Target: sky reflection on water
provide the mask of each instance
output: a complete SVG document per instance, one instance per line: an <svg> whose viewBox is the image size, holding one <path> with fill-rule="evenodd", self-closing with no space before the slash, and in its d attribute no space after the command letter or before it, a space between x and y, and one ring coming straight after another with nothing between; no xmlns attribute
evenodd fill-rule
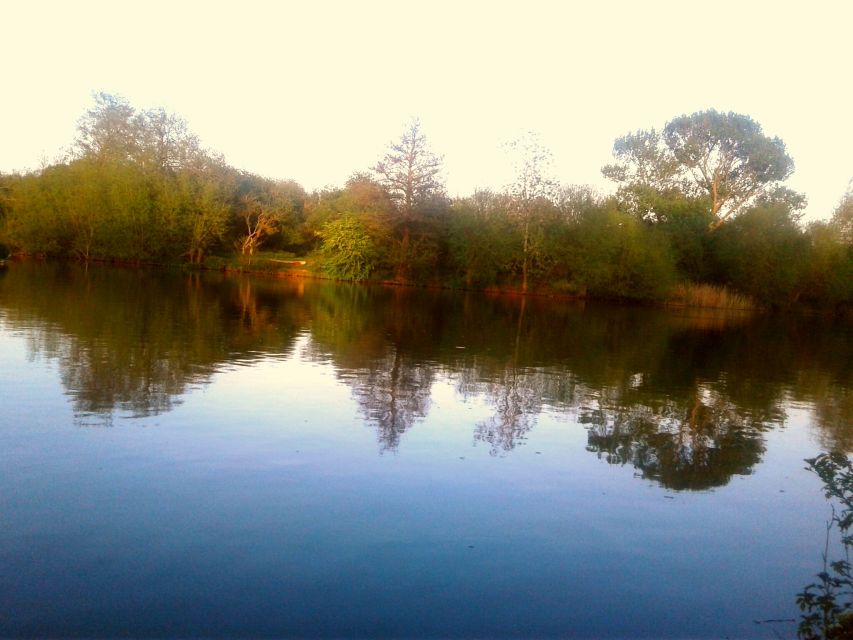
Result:
<svg viewBox="0 0 853 640"><path fill-rule="evenodd" d="M754 621L797 617L794 596L818 569L827 504L802 460L829 446L848 448L851 410L850 327L820 320L731 319L531 300L523 311L517 300L460 294L101 269L17 264L0 281L0 386L6 407L0 430L0 636L49 636L640 637L793 637L795 622L758 624Z"/></svg>

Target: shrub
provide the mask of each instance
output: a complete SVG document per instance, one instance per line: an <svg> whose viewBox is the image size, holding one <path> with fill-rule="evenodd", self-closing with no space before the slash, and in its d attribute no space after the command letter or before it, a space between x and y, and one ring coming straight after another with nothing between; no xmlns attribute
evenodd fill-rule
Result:
<svg viewBox="0 0 853 640"><path fill-rule="evenodd" d="M362 223L353 216L346 216L324 225L319 233L322 239L321 254L325 271L330 275L337 278L351 280L366 280L376 268L378 260L378 252L375 244Z"/></svg>

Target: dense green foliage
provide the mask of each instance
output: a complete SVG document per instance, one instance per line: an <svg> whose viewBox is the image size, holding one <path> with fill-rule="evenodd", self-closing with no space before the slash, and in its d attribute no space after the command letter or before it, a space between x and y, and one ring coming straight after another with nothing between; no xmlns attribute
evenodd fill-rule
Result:
<svg viewBox="0 0 853 640"><path fill-rule="evenodd" d="M295 184L270 181L231 168L219 157L202 149L183 121L160 110L139 112L121 99L100 93L93 108L81 120L73 152L66 160L26 175L5 178L9 193L5 202L4 238L20 252L38 255L134 261L169 261L182 259L199 264L210 251L228 251L234 246L249 254L264 241L278 246L298 245L304 192Z"/></svg>
<svg viewBox="0 0 853 640"><path fill-rule="evenodd" d="M363 224L356 217L348 216L329 223L324 226L320 234L323 240L322 249L325 267L329 274L337 278L353 280L366 280L375 266L377 250L371 238Z"/></svg>
<svg viewBox="0 0 853 640"><path fill-rule="evenodd" d="M850 190L841 200L830 222L803 227L799 220L805 198L781 186L794 167L780 139L766 137L758 124L746 116L708 111L674 119L661 130L638 131L616 140L613 163L602 171L619 185L614 196L603 196L586 187L560 186L550 171L550 154L533 135L509 144L517 175L503 192L480 191L468 197L448 199L441 177L442 159L432 152L418 122L414 121L369 173L357 173L342 187L306 193L296 182L267 179L235 169L201 146L180 118L160 110L140 111L115 96L100 94L82 119L72 153L62 161L23 175L0 175L0 243L17 253L82 259L204 263L207 256L239 256L245 265L261 249L307 256L309 270L344 279L378 279L412 283L556 292L607 298L651 300L668 298L673 285L707 284L728 287L772 308L803 304L818 307L846 307L853 298L853 245Z"/></svg>
<svg viewBox="0 0 853 640"><path fill-rule="evenodd" d="M678 117L668 122L661 134L654 130L636 132L618 139L613 147L616 163L603 168L606 175L620 184L624 193L650 189L665 192L679 192L688 196L705 198L711 229L718 227L728 218L748 209L758 199L771 192L794 171L793 161L786 153L784 143L778 138L770 138L763 134L760 125L747 116L730 112L725 114L710 110Z"/></svg>

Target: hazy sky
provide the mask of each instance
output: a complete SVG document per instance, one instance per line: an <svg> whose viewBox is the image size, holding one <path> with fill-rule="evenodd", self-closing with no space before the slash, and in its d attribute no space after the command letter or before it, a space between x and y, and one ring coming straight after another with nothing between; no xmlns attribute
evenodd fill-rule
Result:
<svg viewBox="0 0 853 640"><path fill-rule="evenodd" d="M229 4L176 2L0 2L2 81L0 108L0 171L26 170L58 155L73 139L78 118L101 90L123 95L139 108L162 106L183 116L206 145L222 153L232 165L271 177L296 179L307 188L342 184L351 173L373 165L411 116L418 116L435 152L445 155L445 174L450 195L467 195L476 187L501 187L507 180L502 143L530 128L553 150L557 177L564 183L587 183L610 189L600 174L617 136L640 128L661 127L673 116L709 108L750 114L768 134L782 137L798 168L788 185L808 194L810 218L828 217L853 175L853 87L851 83L853 2L646 2L367 2L234 2Z"/></svg>

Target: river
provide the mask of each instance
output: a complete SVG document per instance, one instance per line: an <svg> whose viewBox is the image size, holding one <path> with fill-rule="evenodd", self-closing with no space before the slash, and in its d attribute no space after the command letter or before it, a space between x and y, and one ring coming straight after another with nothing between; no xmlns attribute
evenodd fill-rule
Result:
<svg viewBox="0 0 853 640"><path fill-rule="evenodd" d="M597 305L466 293L92 266L13 263L0 279L0 637L411 637L794 638L799 614L794 597L819 572L830 508L805 460L821 451L853 449L853 333L849 321L810 317L789 318Z"/></svg>

